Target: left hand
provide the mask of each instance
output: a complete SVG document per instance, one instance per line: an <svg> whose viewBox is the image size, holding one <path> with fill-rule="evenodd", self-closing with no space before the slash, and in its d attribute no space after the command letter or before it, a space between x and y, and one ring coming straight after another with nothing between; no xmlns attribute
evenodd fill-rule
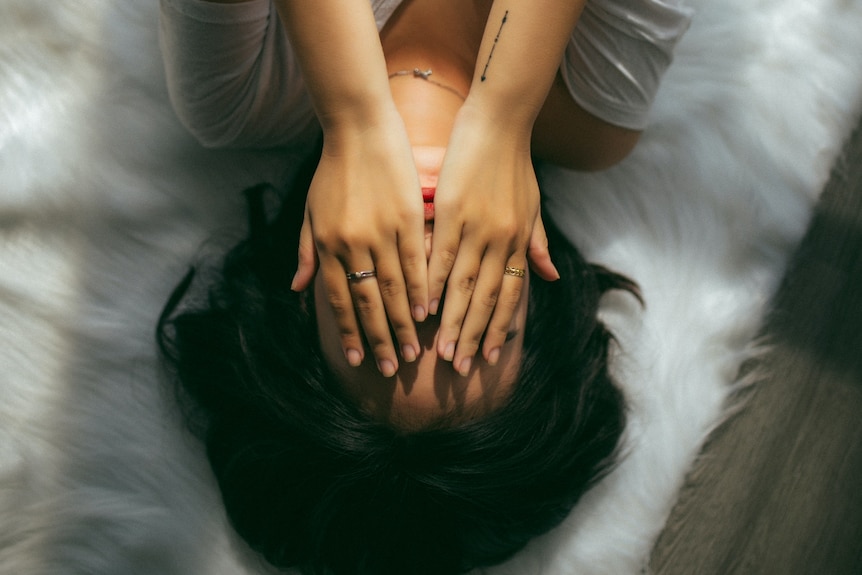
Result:
<svg viewBox="0 0 862 575"><path fill-rule="evenodd" d="M484 335L483 356L492 365L496 363L524 286L524 278L504 275L506 266L522 269L527 267L528 255L534 271L542 278L551 281L559 277L547 251L547 242L540 216L540 194L530 155L530 134L513 133L472 107L464 105L456 119L442 167L435 197L435 219L428 273L430 311L437 314L436 303L440 300L444 286L448 286L438 336L438 355L449 362L464 376L470 372L473 358Z"/></svg>

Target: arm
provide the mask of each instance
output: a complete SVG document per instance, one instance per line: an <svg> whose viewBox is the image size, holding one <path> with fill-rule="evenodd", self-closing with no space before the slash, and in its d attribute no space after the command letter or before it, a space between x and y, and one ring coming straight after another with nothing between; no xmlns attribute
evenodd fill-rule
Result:
<svg viewBox="0 0 862 575"><path fill-rule="evenodd" d="M311 281L317 265L339 326L345 356L351 365L360 365L364 355L357 317L382 374L394 375L399 363L389 331L390 322L405 361L413 361L420 353L414 322L424 320L427 306L427 287L423 207L418 178L406 132L391 96L383 53L371 7L367 0L276 0L276 5L297 54L324 137L322 156L309 191L300 245L300 265L293 288L304 289ZM377 278L348 282L345 272L376 269Z"/></svg>
<svg viewBox="0 0 862 575"><path fill-rule="evenodd" d="M535 272L547 279L555 279L556 272L549 259L539 215L539 191L531 160L531 132L557 72L565 47L584 5L584 0L536 0L528 4L511 0L495 0L488 18L469 95L457 119L449 144L435 199L437 217L429 267L431 302L438 299L448 281L447 297L442 316L438 353L452 362L458 372L467 373L484 333L483 356L493 364L507 331L523 282L519 278L502 275L506 266L525 268L529 254ZM487 206L494 206L493 218L487 217Z"/></svg>
<svg viewBox="0 0 862 575"><path fill-rule="evenodd" d="M173 105L184 124L206 146L278 145L300 134L317 113L324 130L324 153L309 193L295 289L306 289L315 273L319 249L321 275L340 324L345 353L351 365L361 364L365 352L354 307L382 372L393 374L398 364L387 319L387 312L405 359L411 362L419 350L413 319L423 320L427 309L427 286L421 193L406 134L392 102L376 25L368 0L337 2L330 0L161 0L161 42ZM378 278L347 284L346 271L377 269Z"/></svg>

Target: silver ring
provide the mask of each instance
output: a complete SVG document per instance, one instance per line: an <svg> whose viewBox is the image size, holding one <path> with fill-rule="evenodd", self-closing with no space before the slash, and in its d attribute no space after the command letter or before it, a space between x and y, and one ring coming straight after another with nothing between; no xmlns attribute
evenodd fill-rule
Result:
<svg viewBox="0 0 862 575"><path fill-rule="evenodd" d="M376 270L367 270L365 271L350 272L345 275L349 281L360 280L368 278L375 277L377 274Z"/></svg>
<svg viewBox="0 0 862 575"><path fill-rule="evenodd" d="M504 270L504 275L508 275L521 278L525 277L525 269L518 268L506 266Z"/></svg>

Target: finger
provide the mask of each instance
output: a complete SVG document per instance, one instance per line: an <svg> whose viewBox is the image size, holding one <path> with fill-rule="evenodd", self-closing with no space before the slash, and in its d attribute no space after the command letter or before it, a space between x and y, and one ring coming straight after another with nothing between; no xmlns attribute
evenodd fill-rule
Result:
<svg viewBox="0 0 862 575"><path fill-rule="evenodd" d="M496 365L500 355L501 349L508 337L512 325L512 321L520 303L525 285L526 278L504 273L502 277L502 283L497 303L484 335L483 355L490 365ZM508 268L525 269L525 264L514 264L510 261Z"/></svg>
<svg viewBox="0 0 862 575"><path fill-rule="evenodd" d="M320 264L320 269L326 301L332 310L344 354L348 364L354 367L358 367L364 359L364 347L354 307L352 295L345 274L343 265L337 258L322 256Z"/></svg>
<svg viewBox="0 0 862 575"><path fill-rule="evenodd" d="M308 212L307 209L300 233L298 252L298 268L291 284L291 290L299 292L304 291L310 284L318 267L318 260L316 248L314 242Z"/></svg>
<svg viewBox="0 0 862 575"><path fill-rule="evenodd" d="M420 349L413 317L407 295L404 273L401 267L398 255L393 248L390 254L375 257L377 269L377 274L376 278L385 311L383 317L376 317L369 319L367 328L363 319L363 327L368 341L384 341L386 337L390 339L390 326L395 334L399 350L404 360L411 363L417 359ZM378 356L378 361L387 358Z"/></svg>
<svg viewBox="0 0 862 575"><path fill-rule="evenodd" d="M406 284L407 295L413 320L420 323L426 319L428 312L428 263L425 246L424 229L419 228L408 236L399 238L400 271ZM411 328L415 333L415 328L411 322Z"/></svg>
<svg viewBox="0 0 862 575"><path fill-rule="evenodd" d="M463 246L455 263L446 285L446 301L443 307L437 341L437 350L440 357L447 361L453 361L462 325L473 295L480 270L481 258L484 249L473 249L469 246Z"/></svg>
<svg viewBox="0 0 862 575"><path fill-rule="evenodd" d="M458 254L462 228L460 220L449 223L446 217L439 217L435 222L435 227L431 242L431 254L428 265L428 283L429 313L436 315L439 311L439 303L442 297L443 291L446 286ZM475 262L476 270L478 270L478 262Z"/></svg>
<svg viewBox="0 0 862 575"><path fill-rule="evenodd" d="M497 310L503 282L503 271L506 261L502 255L495 257L486 256L482 261L482 265L475 290L461 328L455 355L453 359L453 366L462 375L468 375L476 353L486 333L491 317L498 314L497 324L509 325L514 309L509 306ZM495 346L503 344L496 337L493 341ZM507 326L502 329L507 330Z"/></svg>
<svg viewBox="0 0 862 575"><path fill-rule="evenodd" d="M354 309L366 341L375 359L379 371L386 377L394 376L398 368L398 361L390 333L386 312L377 275L360 279L347 279ZM375 267L373 263L353 264L348 268L351 272L374 271ZM392 281L384 270L384 282ZM406 297L403 305L406 310Z"/></svg>
<svg viewBox="0 0 862 575"><path fill-rule="evenodd" d="M547 281L554 281L560 278L560 274L552 262L548 248L548 240L541 216L540 214L537 218L532 231L527 255L530 262L530 267L538 276Z"/></svg>

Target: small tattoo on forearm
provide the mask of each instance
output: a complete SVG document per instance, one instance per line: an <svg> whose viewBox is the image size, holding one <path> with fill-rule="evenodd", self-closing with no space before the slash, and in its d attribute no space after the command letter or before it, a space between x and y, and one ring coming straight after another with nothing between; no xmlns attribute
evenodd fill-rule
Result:
<svg viewBox="0 0 862 575"><path fill-rule="evenodd" d="M503 27L507 21L508 13L507 9L502 19L500 27L494 41L483 71L481 78L480 78L483 83L486 80L488 68L498 41L500 37Z"/></svg>

